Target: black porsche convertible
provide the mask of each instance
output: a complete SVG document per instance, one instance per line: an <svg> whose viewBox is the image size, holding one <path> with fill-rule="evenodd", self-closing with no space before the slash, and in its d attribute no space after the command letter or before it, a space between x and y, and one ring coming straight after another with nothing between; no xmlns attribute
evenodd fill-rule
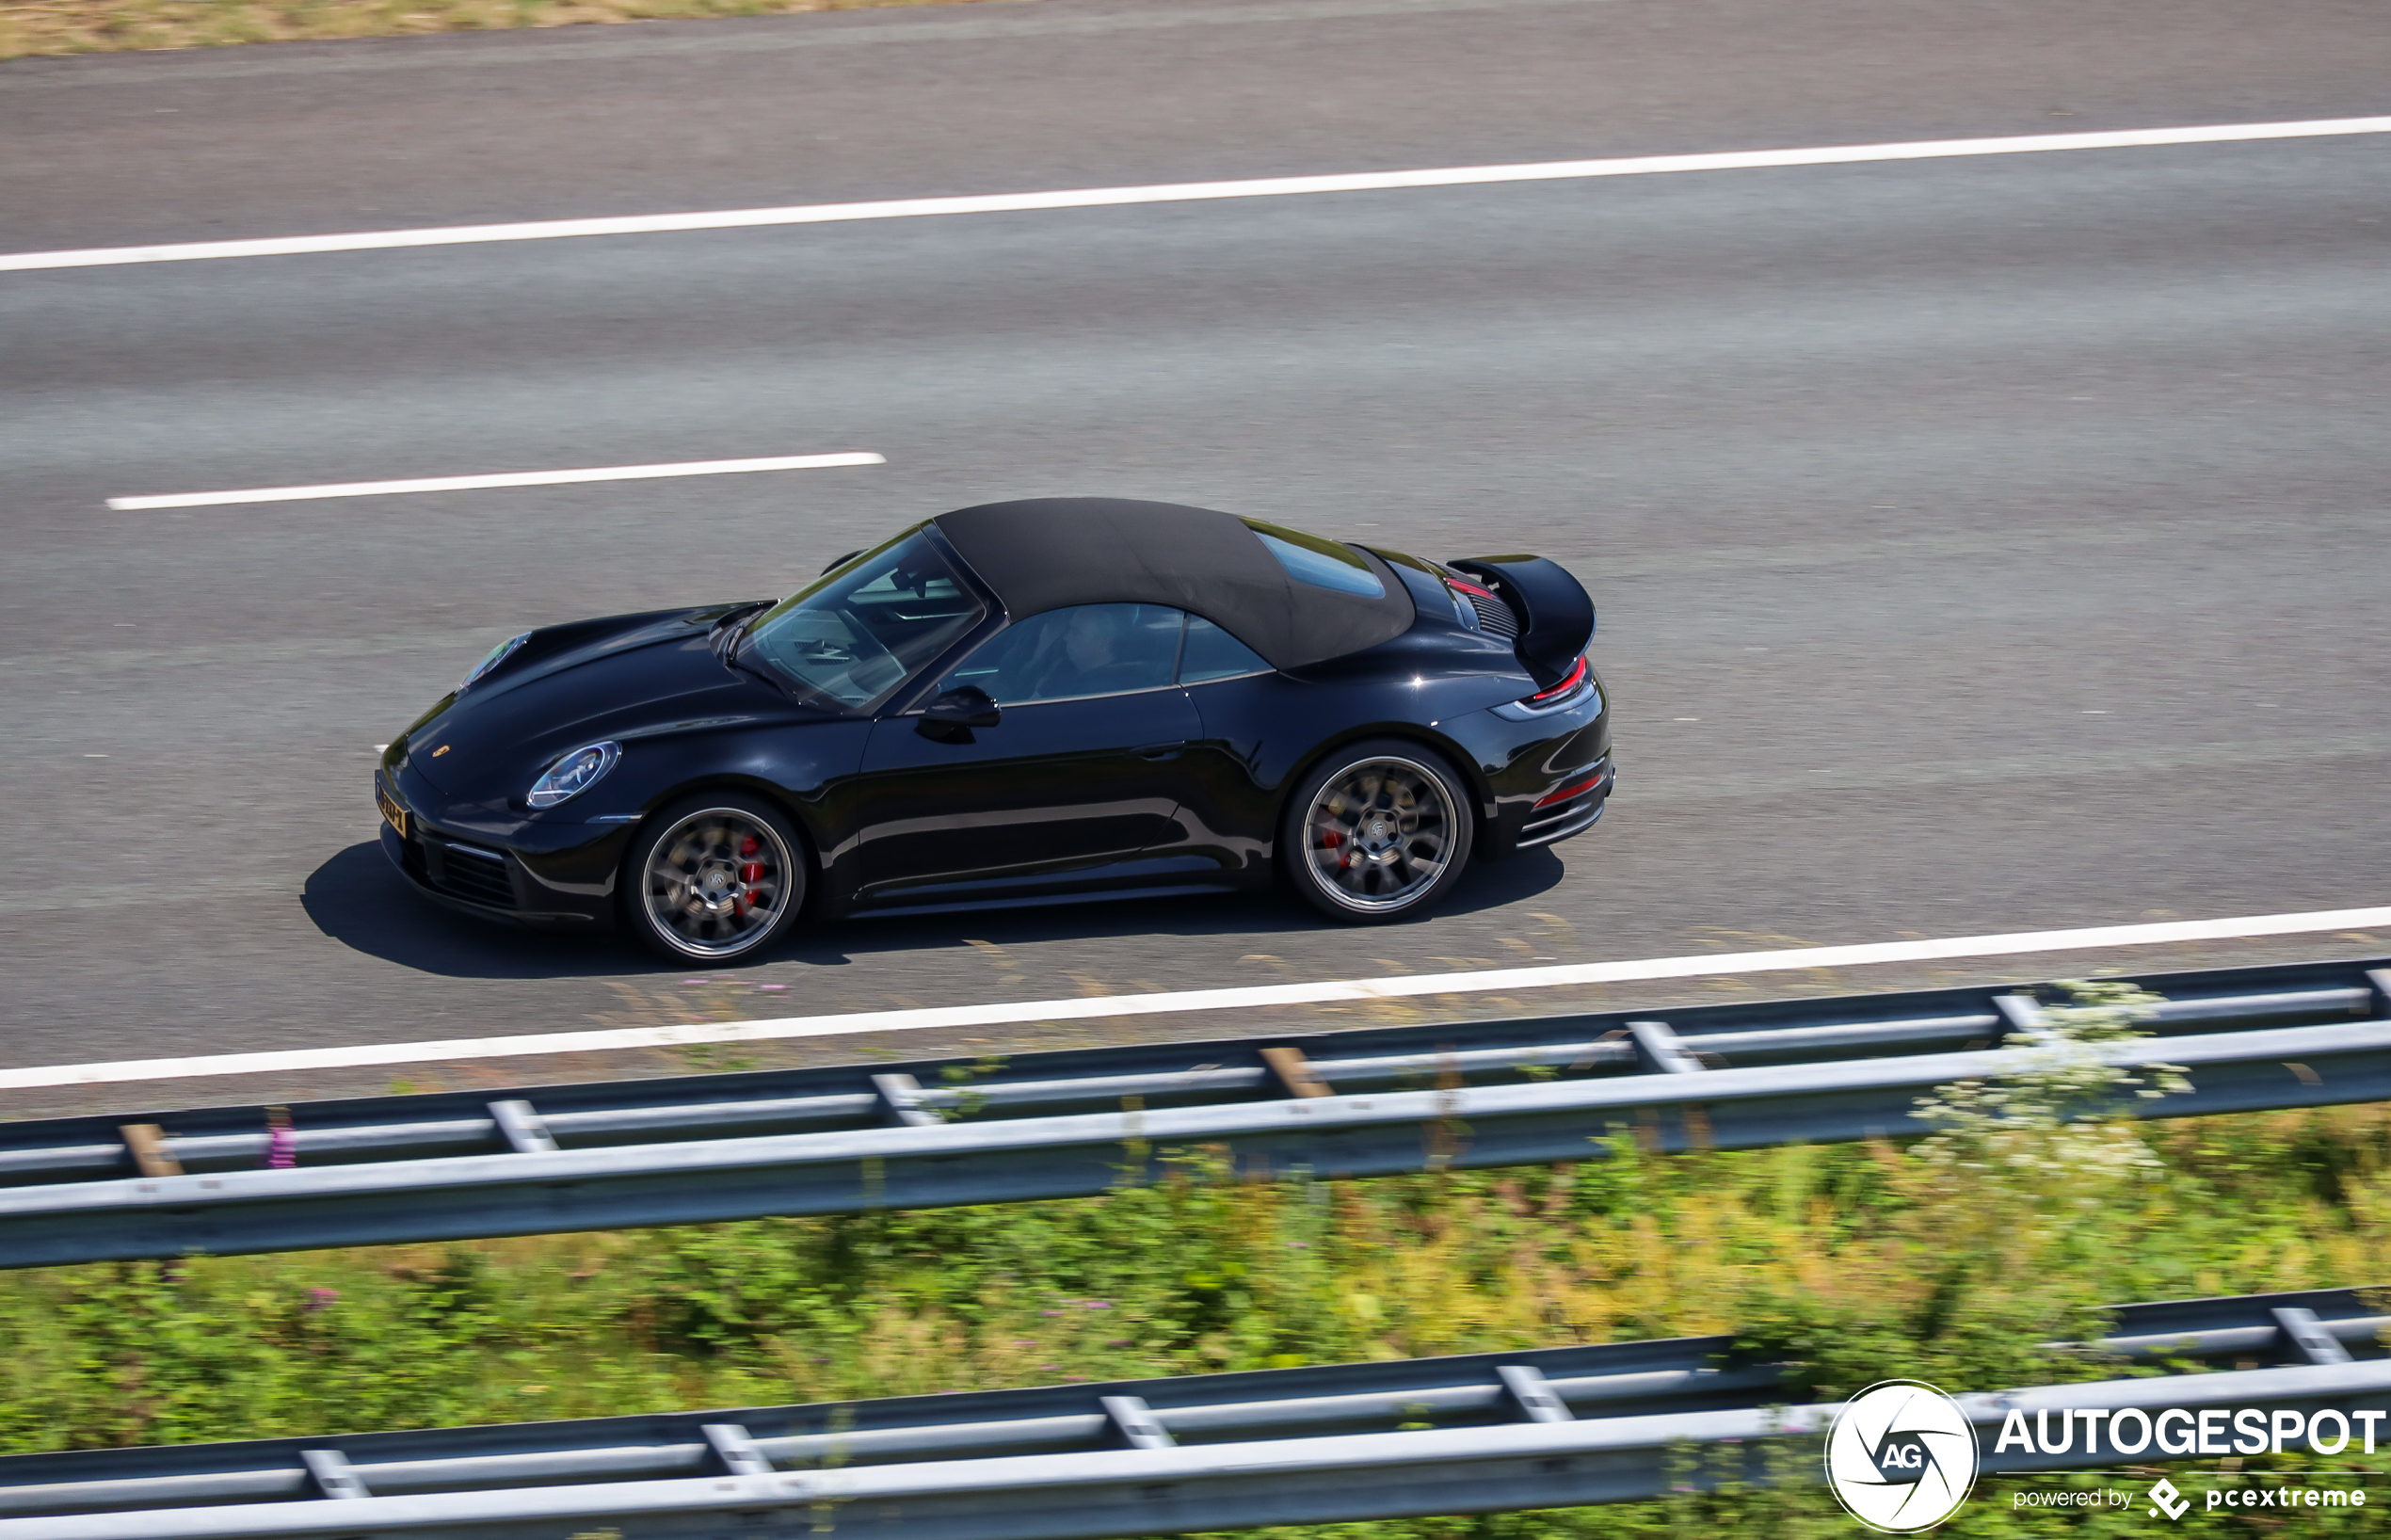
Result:
<svg viewBox="0 0 2391 1540"><path fill-rule="evenodd" d="M608 618L543 628L506 641L386 750L376 782L385 851L422 892L473 913L546 927L627 926L670 958L707 964L750 957L810 918L1266 887L1281 876L1328 916L1371 922L1417 914L1451 889L1468 863L1569 838L1598 820L1613 784L1604 694L1584 655L1596 623L1587 591L1556 563L1520 554L1436 563L1207 509L1115 499L1051 499L987 505L938 516L838 562L791 598Z"/></svg>

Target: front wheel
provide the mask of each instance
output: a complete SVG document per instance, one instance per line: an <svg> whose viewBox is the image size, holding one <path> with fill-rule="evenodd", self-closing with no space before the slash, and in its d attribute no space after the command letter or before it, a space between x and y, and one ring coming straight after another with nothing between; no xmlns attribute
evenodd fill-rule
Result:
<svg viewBox="0 0 2391 1540"><path fill-rule="evenodd" d="M1281 830L1281 850L1291 879L1308 903L1334 918L1354 922L1381 922L1417 913L1451 890L1468 861L1474 835L1466 782L1443 757L1421 746L1398 740L1376 740L1350 746L1324 758L1291 796Z"/></svg>
<svg viewBox="0 0 2391 1540"><path fill-rule="evenodd" d="M759 796L726 791L686 798L646 820L626 856L621 899L631 926L650 947L676 961L719 966L752 956L788 933L805 898L804 847L789 819Z"/></svg>

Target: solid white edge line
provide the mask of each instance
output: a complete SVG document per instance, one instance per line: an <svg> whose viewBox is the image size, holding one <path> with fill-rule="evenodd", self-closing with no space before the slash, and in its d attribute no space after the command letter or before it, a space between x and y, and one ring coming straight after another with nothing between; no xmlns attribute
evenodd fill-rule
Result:
<svg viewBox="0 0 2391 1540"><path fill-rule="evenodd" d="M167 1058L0 1070L0 1090L714 1044L1375 1000L1998 956L2099 948L2237 939L2391 926L2391 906L2280 915L2128 924L2078 929L1394 977L765 1019Z"/></svg>
<svg viewBox="0 0 2391 1540"><path fill-rule="evenodd" d="M106 500L106 506L116 512L468 489L523 487L886 464L885 457L875 453L860 452L792 457L518 473L113 498Z"/></svg>
<svg viewBox="0 0 2391 1540"><path fill-rule="evenodd" d="M2235 124L1599 159L777 207L39 252L0 256L0 272L593 236L650 233L971 214L1040 211L1153 203L1706 171L2230 142L2391 133L2391 116L2248 124Z"/></svg>

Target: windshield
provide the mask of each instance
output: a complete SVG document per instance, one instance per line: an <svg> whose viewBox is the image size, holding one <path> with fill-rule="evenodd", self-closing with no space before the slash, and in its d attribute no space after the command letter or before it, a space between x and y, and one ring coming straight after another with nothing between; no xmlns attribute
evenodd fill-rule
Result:
<svg viewBox="0 0 2391 1540"><path fill-rule="evenodd" d="M984 617L986 608L924 534L905 535L840 567L769 610L755 622L746 644L756 655L809 690L841 706L864 709L937 658Z"/></svg>

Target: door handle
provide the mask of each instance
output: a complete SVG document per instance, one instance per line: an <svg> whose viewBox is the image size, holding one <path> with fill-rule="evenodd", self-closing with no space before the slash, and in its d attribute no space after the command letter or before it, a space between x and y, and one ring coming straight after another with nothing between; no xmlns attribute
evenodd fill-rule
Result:
<svg viewBox="0 0 2391 1540"><path fill-rule="evenodd" d="M1176 757L1188 746L1187 741L1180 741L1154 744L1142 746L1131 751L1136 757L1150 761L1162 761Z"/></svg>

